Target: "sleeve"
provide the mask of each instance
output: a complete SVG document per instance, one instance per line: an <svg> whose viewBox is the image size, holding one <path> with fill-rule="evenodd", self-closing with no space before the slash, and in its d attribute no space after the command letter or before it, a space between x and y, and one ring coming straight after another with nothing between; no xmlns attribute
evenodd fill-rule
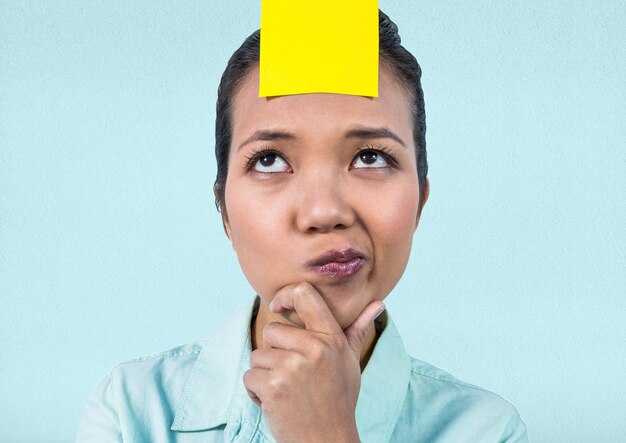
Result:
<svg viewBox="0 0 626 443"><path fill-rule="evenodd" d="M115 409L115 404L110 374L107 374L98 384L92 393L80 424L76 439L76 443L121 443L122 439L118 415Z"/></svg>
<svg viewBox="0 0 626 443"><path fill-rule="evenodd" d="M525 423L521 420L520 415L516 413L511 419L508 424L504 433L500 440L500 443L528 443L527 429Z"/></svg>

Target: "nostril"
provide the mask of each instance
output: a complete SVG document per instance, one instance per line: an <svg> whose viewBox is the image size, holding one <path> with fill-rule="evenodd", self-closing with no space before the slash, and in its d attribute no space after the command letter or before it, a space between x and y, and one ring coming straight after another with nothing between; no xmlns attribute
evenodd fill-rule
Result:
<svg viewBox="0 0 626 443"><path fill-rule="evenodd" d="M352 225L354 221L354 215L351 207L345 203L341 205L327 205L305 206L300 209L297 222L299 227L302 232L328 232L334 230L340 230L345 229Z"/></svg>
<svg viewBox="0 0 626 443"><path fill-rule="evenodd" d="M308 228L309 233L310 232L328 232L336 230L343 230L347 228L347 226L343 224L336 224L338 225L322 227L323 226L312 226Z"/></svg>
<svg viewBox="0 0 626 443"><path fill-rule="evenodd" d="M306 176L302 176L295 191L297 225L301 232L327 232L339 229L346 229L354 223L355 217L350 195L346 193L346 188L339 175L332 176L327 169L314 174L311 170Z"/></svg>

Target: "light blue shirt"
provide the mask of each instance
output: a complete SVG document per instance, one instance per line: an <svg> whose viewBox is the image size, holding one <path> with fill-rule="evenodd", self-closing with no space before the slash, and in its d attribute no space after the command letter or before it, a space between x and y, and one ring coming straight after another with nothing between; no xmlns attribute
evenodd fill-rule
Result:
<svg viewBox="0 0 626 443"><path fill-rule="evenodd" d="M248 300L208 339L180 346L160 354L120 364L101 380L92 394L83 417L77 437L78 443L139 442L153 443L170 442L265 442L274 440L261 409L248 396L243 383L243 374L250 367L251 341L250 329L251 319L258 309L258 297ZM361 386L355 413L361 442L527 442L526 428L514 407L498 395L461 381L441 370L409 356L387 311L376 320L376 326L381 333L361 379Z"/></svg>

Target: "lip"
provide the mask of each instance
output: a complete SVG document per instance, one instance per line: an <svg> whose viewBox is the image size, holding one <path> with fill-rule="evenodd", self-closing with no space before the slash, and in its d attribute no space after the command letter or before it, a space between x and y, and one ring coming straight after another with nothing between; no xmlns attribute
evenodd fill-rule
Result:
<svg viewBox="0 0 626 443"><path fill-rule="evenodd" d="M359 251L352 248L349 248L342 251L332 250L326 252L315 259L307 263L307 268L324 277L335 279L338 278L347 278L352 276L360 270L365 262L365 255Z"/></svg>

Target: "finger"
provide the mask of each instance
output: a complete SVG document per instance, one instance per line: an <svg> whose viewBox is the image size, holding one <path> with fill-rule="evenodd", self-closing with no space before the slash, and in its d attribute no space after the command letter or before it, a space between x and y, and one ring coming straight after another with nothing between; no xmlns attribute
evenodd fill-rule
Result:
<svg viewBox="0 0 626 443"><path fill-rule="evenodd" d="M298 327L277 322L270 322L262 329L263 343L263 348L272 348L290 351L298 351L306 348L309 341L313 339L311 336L311 331L307 331Z"/></svg>
<svg viewBox="0 0 626 443"><path fill-rule="evenodd" d="M250 364L251 368L254 368L270 370L287 363L293 358L294 352L281 349L275 349L268 347L266 348L261 348L257 349L251 353Z"/></svg>
<svg viewBox="0 0 626 443"><path fill-rule="evenodd" d="M262 403L260 399L257 397L255 393L249 390L247 390L247 392L252 401L260 407L261 407Z"/></svg>
<svg viewBox="0 0 626 443"><path fill-rule="evenodd" d="M269 307L271 311L277 313L287 310L294 310L299 316L305 324L305 329L330 334L337 334L341 329L324 300L316 289L310 283L304 282L299 283L286 286L277 291Z"/></svg>
<svg viewBox="0 0 626 443"><path fill-rule="evenodd" d="M263 369L254 368L246 371L243 376L243 380L248 396L260 407L264 397L264 392L268 384L270 376L270 371Z"/></svg>
<svg viewBox="0 0 626 443"><path fill-rule="evenodd" d="M380 301L374 301L367 305L356 319L344 332L351 349L357 357L360 357L363 346L365 342L365 339L375 319L384 311L385 307L384 303Z"/></svg>

